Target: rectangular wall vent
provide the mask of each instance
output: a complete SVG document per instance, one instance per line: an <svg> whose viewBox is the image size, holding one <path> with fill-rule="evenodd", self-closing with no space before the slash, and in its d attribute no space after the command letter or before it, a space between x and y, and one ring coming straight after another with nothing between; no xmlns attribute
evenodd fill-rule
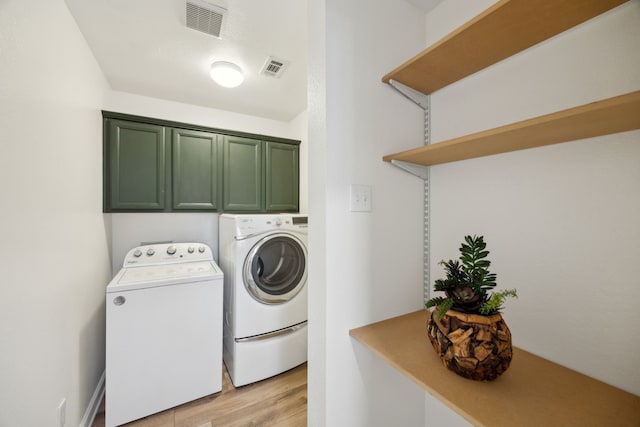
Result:
<svg viewBox="0 0 640 427"><path fill-rule="evenodd" d="M275 78L279 78L290 63L291 62L283 59L270 56L265 62L261 70L261 74Z"/></svg>
<svg viewBox="0 0 640 427"><path fill-rule="evenodd" d="M187 27L194 29L219 38L221 33L222 23L226 9L203 1L198 1L190 0L186 2L186 23Z"/></svg>

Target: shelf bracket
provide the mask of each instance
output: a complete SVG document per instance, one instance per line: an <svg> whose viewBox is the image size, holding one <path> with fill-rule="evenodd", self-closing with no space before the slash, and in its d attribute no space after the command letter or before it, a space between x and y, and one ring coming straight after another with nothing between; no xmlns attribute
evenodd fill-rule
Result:
<svg viewBox="0 0 640 427"><path fill-rule="evenodd" d="M430 167L395 159L390 162L395 166L423 180L424 184L423 229L423 294L425 303L430 297L430 176ZM388 84L402 95L420 107L424 113L424 145L429 145L431 141L431 126L430 103L430 96L409 87L390 78Z"/></svg>
<svg viewBox="0 0 640 427"><path fill-rule="evenodd" d="M391 86L405 97L419 106L424 110L427 110L429 107L429 96L421 92L415 90L395 80L390 79L388 83Z"/></svg>
<svg viewBox="0 0 640 427"><path fill-rule="evenodd" d="M392 159L391 162L393 165L407 172L424 180L428 180L428 166L419 165L412 163L404 161Z"/></svg>

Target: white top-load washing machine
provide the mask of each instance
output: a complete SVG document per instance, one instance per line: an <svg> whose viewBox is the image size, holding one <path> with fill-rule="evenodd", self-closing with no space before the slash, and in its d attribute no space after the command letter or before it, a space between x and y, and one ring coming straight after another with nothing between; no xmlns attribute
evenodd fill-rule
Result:
<svg viewBox="0 0 640 427"><path fill-rule="evenodd" d="M213 260L211 249L202 243L150 244L134 248L125 257L123 267L106 288L106 427L113 427L219 391L222 387L222 359L223 273Z"/></svg>
<svg viewBox="0 0 640 427"><path fill-rule="evenodd" d="M219 262L224 274L224 344L223 359L234 385L239 386L258 381L281 373L305 362L307 357L307 216L296 214L273 214L239 215L222 214L219 219Z"/></svg>

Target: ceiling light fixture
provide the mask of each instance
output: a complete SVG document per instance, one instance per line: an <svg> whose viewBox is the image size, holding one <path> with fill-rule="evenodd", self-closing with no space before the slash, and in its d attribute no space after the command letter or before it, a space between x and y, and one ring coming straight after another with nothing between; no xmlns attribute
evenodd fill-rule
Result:
<svg viewBox="0 0 640 427"><path fill-rule="evenodd" d="M244 77L240 68L240 67L233 63L224 61L213 62L211 66L210 75L213 80L218 84L224 87L230 88L238 86L244 81Z"/></svg>

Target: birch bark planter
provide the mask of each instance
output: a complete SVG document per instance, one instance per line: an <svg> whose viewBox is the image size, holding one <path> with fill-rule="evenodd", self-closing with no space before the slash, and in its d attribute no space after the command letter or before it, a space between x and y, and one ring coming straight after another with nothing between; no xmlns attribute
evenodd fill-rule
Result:
<svg viewBox="0 0 640 427"><path fill-rule="evenodd" d="M436 310L432 310L427 325L428 336L436 352L446 367L459 375L469 379L480 381L490 381L495 379L508 369L512 358L512 351L511 334L500 313L488 316L461 313L450 309L440 321L436 319Z"/></svg>

